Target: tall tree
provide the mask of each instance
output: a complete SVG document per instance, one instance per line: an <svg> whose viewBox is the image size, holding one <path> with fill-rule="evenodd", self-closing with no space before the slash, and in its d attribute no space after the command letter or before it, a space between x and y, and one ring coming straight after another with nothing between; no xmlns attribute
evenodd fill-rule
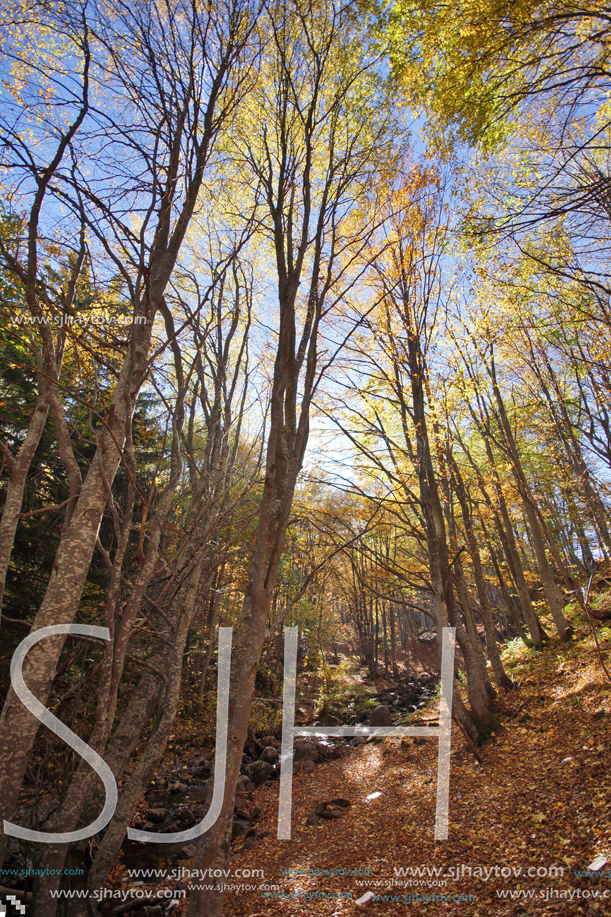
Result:
<svg viewBox="0 0 611 917"><path fill-rule="evenodd" d="M295 488L309 438L311 402L329 357L320 358L321 336L325 328L331 351L338 349L330 322L355 280L357 259L375 228L370 214L359 210L359 199L387 157L391 136L389 118L381 108L375 57L367 31L367 21L357 22L348 8L329 0L313 3L283 0L270 6L260 26L270 38L251 105L251 115L236 136L244 166L244 181L259 186L265 210L262 225L275 264L278 308L263 492L258 517L257 535L232 662L232 692L224 801L218 821L202 838L195 863L199 869L225 865L229 855L234 800L268 614L285 540ZM191 896L188 914L221 914L224 893L220 885L215 891L195 890Z"/></svg>
<svg viewBox="0 0 611 917"><path fill-rule="evenodd" d="M111 487L129 439L136 398L149 369L149 352L154 323L194 213L217 139L244 91L254 50L245 51L253 26L252 8L245 2L231 0L205 9L184 2L165 7L147 3L129 10L120 3L104 5L93 12L86 6L47 10L45 5L35 8L44 28L46 14L64 18L81 36L89 77L108 104L84 113L81 129L87 135L77 147L67 134L61 152L70 148L65 171L52 170L56 200L84 219L99 248L119 272L129 292L132 322L123 358L100 425L94 457L82 484L75 480L71 518L65 527L45 596L32 628L72 621L78 609ZM4 743L0 752L0 808L4 818L11 820L38 724L11 691L5 702L1 718ZM54 636L28 654L24 669L27 685L43 704L47 697L64 640ZM34 200L44 185L49 166L39 166L36 157L24 157L30 172ZM104 166L113 170L102 194L98 189ZM134 208L141 214L140 225L133 229ZM33 272L28 282L35 291L37 278ZM83 165L87 160L92 164L89 175ZM69 440L64 444L69 459L71 451ZM126 158L131 162L125 173L122 168ZM85 114L93 119L87 127Z"/></svg>

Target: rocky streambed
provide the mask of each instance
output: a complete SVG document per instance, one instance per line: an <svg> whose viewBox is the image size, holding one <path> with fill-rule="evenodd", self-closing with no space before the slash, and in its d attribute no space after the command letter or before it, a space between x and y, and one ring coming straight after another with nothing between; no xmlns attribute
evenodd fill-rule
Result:
<svg viewBox="0 0 611 917"><path fill-rule="evenodd" d="M166 833L182 831L201 821L207 810L207 799L211 789L212 761L208 756L199 755L186 760L179 759L174 768L155 780L147 792L141 815L134 827L154 832ZM251 735L246 745L236 795L232 835L234 850L249 849L265 834L256 830L260 810L253 800L253 792L258 786L269 785L279 778L279 762L282 730L278 728L265 735ZM410 715L430 702L436 690L438 679L422 677L394 690L387 690L369 695L370 704L376 700L376 705L368 717L351 716L345 723L335 713L327 713L307 725L333 726L353 725L389 726L411 721ZM320 763L350 754L353 748L366 742L365 737L345 738L297 738L294 743L294 773L309 773ZM196 844L142 844L126 840L122 849L122 862L128 869L157 868L193 858ZM304 726L305 711L301 710L299 724ZM342 807L336 806L334 810L341 813Z"/></svg>

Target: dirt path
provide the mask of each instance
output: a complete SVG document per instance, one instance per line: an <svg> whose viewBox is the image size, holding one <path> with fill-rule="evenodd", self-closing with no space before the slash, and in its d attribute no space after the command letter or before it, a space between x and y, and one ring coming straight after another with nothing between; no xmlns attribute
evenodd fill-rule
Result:
<svg viewBox="0 0 611 917"><path fill-rule="evenodd" d="M294 777L291 841L276 840L278 784L255 791L255 800L262 808L258 829L271 835L235 858L231 869L265 870L256 892L228 893L226 913L243 917L319 915L431 913L469 917L521 915L611 915L611 849L609 745L611 694L592 650L591 639L582 628L571 647L554 645L541 654L524 652L513 671L520 690L500 699L498 706L505 729L482 750L482 768L470 756L459 733L453 735L449 840L433 841L436 783L437 741L390 740L356 749L349 757L318 765L311 774ZM309 827L304 822L317 803L340 796L353 803L344 818ZM610 859L596 877L578 876L601 853ZM381 883L370 887L380 898L356 904L368 888L366 882ZM420 867L421 877L398 872L409 867ZM377 799L366 799L374 791L382 794ZM278 886L278 890L266 890L264 885Z"/></svg>

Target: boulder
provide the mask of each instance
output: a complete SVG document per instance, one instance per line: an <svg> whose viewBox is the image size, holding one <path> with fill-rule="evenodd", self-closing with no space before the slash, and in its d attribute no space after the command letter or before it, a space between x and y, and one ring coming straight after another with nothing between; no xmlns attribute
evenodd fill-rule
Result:
<svg viewBox="0 0 611 917"><path fill-rule="evenodd" d="M250 822L244 819L238 818L234 818L232 824L232 840L235 840L236 838L246 836L248 832L253 830Z"/></svg>
<svg viewBox="0 0 611 917"><path fill-rule="evenodd" d="M169 786L169 793L175 795L187 792L189 789L188 785L180 782L175 782Z"/></svg>
<svg viewBox="0 0 611 917"><path fill-rule="evenodd" d="M349 752L345 744L341 744L343 745L338 745L325 748L326 759L330 760L334 760L340 758L344 756Z"/></svg>
<svg viewBox="0 0 611 917"><path fill-rule="evenodd" d="M259 760L272 764L273 764L277 761L279 757L279 753L278 749L273 746L269 745L264 748L259 757Z"/></svg>
<svg viewBox="0 0 611 917"><path fill-rule="evenodd" d="M248 786L251 782L249 777L246 775L240 775L237 780L236 791L237 794L246 794L248 791Z"/></svg>
<svg viewBox="0 0 611 917"><path fill-rule="evenodd" d="M181 828L189 828L196 824L197 819L193 813L188 807L178 814L178 821Z"/></svg>
<svg viewBox="0 0 611 917"><path fill-rule="evenodd" d="M297 764L305 760L316 761L319 759L319 754L315 744L312 740L303 738L301 739L297 739L294 743L294 763Z"/></svg>
<svg viewBox="0 0 611 917"><path fill-rule="evenodd" d="M265 761L260 760L253 763L250 767L250 772L252 779L256 786L259 786L269 780L274 776L276 776L276 771L273 765Z"/></svg>
<svg viewBox="0 0 611 917"><path fill-rule="evenodd" d="M168 816L169 812L168 808L149 808L146 814L147 820L154 824L159 824L165 821Z"/></svg>
<svg viewBox="0 0 611 917"><path fill-rule="evenodd" d="M387 706L383 705L380 705L373 710L370 718L369 725L372 727L390 727L392 724L391 715Z"/></svg>

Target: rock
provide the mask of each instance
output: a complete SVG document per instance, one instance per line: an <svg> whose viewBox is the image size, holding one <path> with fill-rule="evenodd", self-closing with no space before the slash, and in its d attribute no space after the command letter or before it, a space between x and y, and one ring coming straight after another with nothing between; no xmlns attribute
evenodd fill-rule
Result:
<svg viewBox="0 0 611 917"><path fill-rule="evenodd" d="M246 794L248 791L248 786L251 781L248 776L244 775L240 775L238 778L236 788L236 793L241 794Z"/></svg>
<svg viewBox="0 0 611 917"><path fill-rule="evenodd" d="M319 760L329 760L331 756L331 752L334 746L330 746L327 742L316 741L315 743L319 756Z"/></svg>
<svg viewBox="0 0 611 917"><path fill-rule="evenodd" d="M272 764L273 764L277 761L279 757L279 753L278 749L271 745L265 747L259 756L259 760Z"/></svg>
<svg viewBox="0 0 611 917"><path fill-rule="evenodd" d="M418 637L418 642L421 643L431 644L437 641L437 635L435 631L425 632L421 633Z"/></svg>
<svg viewBox="0 0 611 917"><path fill-rule="evenodd" d="M196 854L197 848L195 844L187 845L183 847L179 850L177 855L179 860L185 859L189 859L193 858Z"/></svg>
<svg viewBox="0 0 611 917"><path fill-rule="evenodd" d="M250 771L252 780L256 786L259 786L272 778L272 776L276 776L276 771L273 765L265 761L260 760L253 763L250 767Z"/></svg>
<svg viewBox="0 0 611 917"><path fill-rule="evenodd" d="M317 761L319 758L319 754L315 744L311 739L297 739L294 743L294 763L298 763L305 760Z"/></svg>
<svg viewBox="0 0 611 917"><path fill-rule="evenodd" d="M311 773L315 766L314 761L310 760L311 759L307 759L303 761L302 768L303 774Z"/></svg>
<svg viewBox="0 0 611 917"><path fill-rule="evenodd" d="M341 751L340 747L335 746L331 747L326 747L326 759L330 760L334 760L341 757Z"/></svg>
<svg viewBox="0 0 611 917"><path fill-rule="evenodd" d="M372 727L388 727L392 725L391 715L387 706L380 705L373 710L370 718L369 725Z"/></svg>
<svg viewBox="0 0 611 917"><path fill-rule="evenodd" d="M180 782L175 782L169 786L169 793L173 795L188 792L189 787L185 784Z"/></svg>
<svg viewBox="0 0 611 917"><path fill-rule="evenodd" d="M168 808L149 808L146 815L148 821L152 822L154 824L159 824L165 821L168 816L169 812Z"/></svg>
<svg viewBox="0 0 611 917"><path fill-rule="evenodd" d="M179 813L178 817L178 821L181 828L189 828L196 824L196 819L193 813L190 809L184 809Z"/></svg>
<svg viewBox="0 0 611 917"><path fill-rule="evenodd" d="M232 840L247 834L247 832L252 830L252 826L249 821L239 818L234 818L232 825Z"/></svg>
<svg viewBox="0 0 611 917"><path fill-rule="evenodd" d="M236 807L234 811L236 816L245 820L251 821L250 813L242 807Z"/></svg>
<svg viewBox="0 0 611 917"><path fill-rule="evenodd" d="M321 716L318 721L318 724L329 727L336 727L342 725L341 721L335 716L328 713Z"/></svg>
<svg viewBox="0 0 611 917"><path fill-rule="evenodd" d="M365 744L366 742L366 737L360 736L355 736L350 742L350 746L354 747L358 747Z"/></svg>
<svg viewBox="0 0 611 917"><path fill-rule="evenodd" d="M261 739L261 744L265 747L267 747L273 745L276 740L273 736L269 735L270 736L266 736Z"/></svg>

